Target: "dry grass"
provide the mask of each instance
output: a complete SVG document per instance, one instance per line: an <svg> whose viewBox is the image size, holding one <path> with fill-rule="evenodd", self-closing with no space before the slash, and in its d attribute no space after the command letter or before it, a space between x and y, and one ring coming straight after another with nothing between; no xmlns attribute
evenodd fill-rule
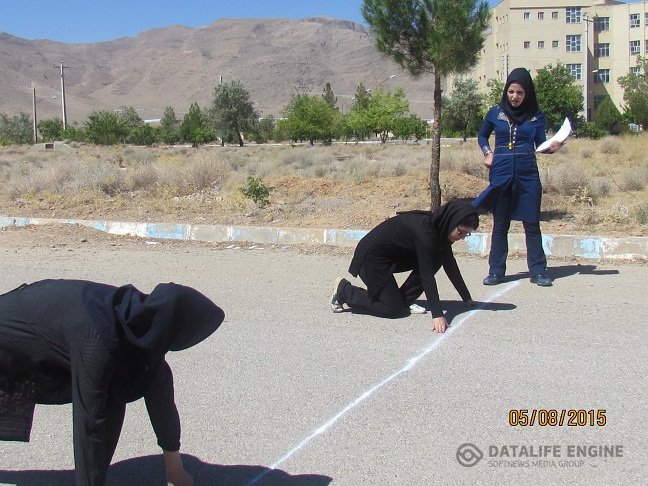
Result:
<svg viewBox="0 0 648 486"><path fill-rule="evenodd" d="M399 209L426 208L429 200L427 185L430 159L430 145L385 144L336 144L332 146L297 146L251 145L244 147L163 148L74 146L45 150L42 145L0 148L0 200L5 208L2 213L55 217L154 218L175 221L202 221L302 225L357 226L368 227ZM545 232L553 226L563 231L585 232L600 231L648 235L648 155L645 150L648 135L611 137L600 140L571 140L558 154L538 156L538 165L545 192L543 207ZM488 176L475 140L443 142L441 185L444 199L475 196L487 183ZM238 192L248 176L260 177L273 190L268 208L261 210Z"/></svg>

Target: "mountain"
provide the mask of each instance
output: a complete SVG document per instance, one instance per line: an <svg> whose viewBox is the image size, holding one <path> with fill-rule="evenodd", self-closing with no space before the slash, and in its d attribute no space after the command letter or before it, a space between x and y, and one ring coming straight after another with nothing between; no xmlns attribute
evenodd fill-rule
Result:
<svg viewBox="0 0 648 486"><path fill-rule="evenodd" d="M338 98L338 105L343 111L350 107L358 82L371 89L379 85L386 89L404 88L410 103L410 110L423 118L433 118L433 77L429 75L416 80L376 49L371 32L359 24L330 18L318 17L298 20L278 19L223 19L201 28L178 26L151 30L134 37L89 44L68 44L46 40L25 40L0 32L0 114L32 113L32 86L36 87L37 118L42 119L62 116L60 62L64 62L65 99L68 122L83 122L92 111L117 109L122 106L134 106L143 119L159 118L166 106L172 106L180 119L193 101L202 108L208 108L213 98L213 89L221 81L240 80L249 91L257 109L262 116L279 115L294 93L321 94L327 81Z"/></svg>

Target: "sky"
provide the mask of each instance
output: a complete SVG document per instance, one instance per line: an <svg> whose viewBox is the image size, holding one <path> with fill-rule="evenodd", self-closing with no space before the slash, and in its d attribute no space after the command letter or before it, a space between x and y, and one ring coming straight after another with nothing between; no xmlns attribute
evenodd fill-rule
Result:
<svg viewBox="0 0 648 486"><path fill-rule="evenodd" d="M181 25L195 28L208 25L221 18L285 18L296 19L315 16L326 16L353 21L366 25L360 11L362 0L63 0L0 0L0 31L28 40L46 39L67 43L89 43L113 40L118 38L135 36L150 29ZM500 0L488 0L492 7Z"/></svg>

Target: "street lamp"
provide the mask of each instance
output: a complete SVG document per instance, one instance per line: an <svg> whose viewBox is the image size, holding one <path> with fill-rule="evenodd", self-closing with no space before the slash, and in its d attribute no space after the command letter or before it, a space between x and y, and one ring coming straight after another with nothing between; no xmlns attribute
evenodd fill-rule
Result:
<svg viewBox="0 0 648 486"><path fill-rule="evenodd" d="M397 76L395 75L397 74L393 74L391 75L379 83L374 86L374 89L378 88L380 86L384 83ZM370 89L366 90L368 91L372 90Z"/></svg>

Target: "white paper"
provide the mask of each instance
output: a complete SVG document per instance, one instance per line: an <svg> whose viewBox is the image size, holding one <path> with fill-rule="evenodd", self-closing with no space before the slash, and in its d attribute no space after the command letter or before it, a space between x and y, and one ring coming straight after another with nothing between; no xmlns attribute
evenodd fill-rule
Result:
<svg viewBox="0 0 648 486"><path fill-rule="evenodd" d="M537 146L536 152L542 152L548 149L554 141L563 142L568 138L572 131L572 127L567 117L565 119L561 127L551 138L547 140L538 147Z"/></svg>

